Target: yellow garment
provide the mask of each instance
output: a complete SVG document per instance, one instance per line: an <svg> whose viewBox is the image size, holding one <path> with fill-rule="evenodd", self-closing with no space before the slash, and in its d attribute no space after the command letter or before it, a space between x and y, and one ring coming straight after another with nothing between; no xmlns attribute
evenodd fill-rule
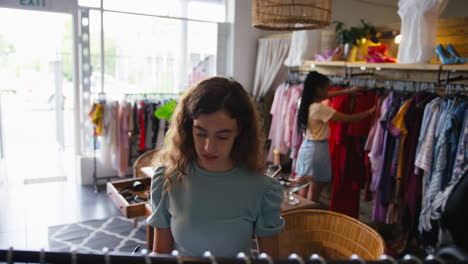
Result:
<svg viewBox="0 0 468 264"><path fill-rule="evenodd" d="M392 124L401 131L399 150L398 165L397 176L396 174L397 179L401 179L404 169L403 163L405 159L404 147L406 138L408 133L408 131L405 125L405 119L404 119L410 105L413 100L413 97L405 102L399 110L395 117L392 120Z"/></svg>
<svg viewBox="0 0 468 264"><path fill-rule="evenodd" d="M97 136L101 136L102 132L103 118L103 104L98 104L94 103L91 110L88 115L91 117L92 124L95 126L95 133Z"/></svg>

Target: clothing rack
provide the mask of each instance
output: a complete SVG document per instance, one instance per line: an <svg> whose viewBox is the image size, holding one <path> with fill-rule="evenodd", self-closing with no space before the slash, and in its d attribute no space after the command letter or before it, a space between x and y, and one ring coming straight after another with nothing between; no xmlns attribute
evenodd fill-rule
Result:
<svg viewBox="0 0 468 264"><path fill-rule="evenodd" d="M292 254L286 259L273 259L264 253L260 254L259 258L250 258L240 252L236 258L217 258L213 256L208 252L205 252L205 257L195 258L197 257L181 257L175 253L171 255L167 254L161 254L157 256L151 256L139 254L138 255L96 254L88 254L73 252L24 251L14 250L11 248L8 250L0 250L0 261L8 263L22 262L37 263L63 263L78 264L89 263L122 264L144 263L148 264L152 263L165 264L237 264L241 263L248 264L354 264L358 263L363 264L414 264L450 264L467 263L468 257L464 252L457 248L453 247L435 255L428 255L424 260L412 255L406 255L401 259L395 259L387 255L382 255L379 260L364 260L356 255L352 255L349 260L326 260L317 254L313 254L310 258L304 259L296 254Z"/></svg>
<svg viewBox="0 0 468 264"><path fill-rule="evenodd" d="M460 75L456 77L450 77L451 73L451 71L447 71L446 73L446 77L445 79L441 79L442 68L438 70L437 79L437 84L440 85L443 81L445 84L449 84L451 82L457 81L461 81L468 80L468 77L464 77L461 75Z"/></svg>
<svg viewBox="0 0 468 264"><path fill-rule="evenodd" d="M141 96L142 95L165 95L178 96L181 94L179 93L125 93L124 95L126 96L137 95Z"/></svg>
<svg viewBox="0 0 468 264"><path fill-rule="evenodd" d="M93 180L93 184L95 193L99 192L98 187L98 180L107 180L107 181L111 179L120 178L117 176L97 177L97 159L96 154L97 142L97 138L93 131L93 175L92 173ZM170 96L173 98L166 98L169 99L174 99L174 97L179 97L181 93L125 93L124 96L128 98L128 97L137 96L142 97L147 100L149 96ZM96 102L101 103L105 102L106 100L106 94L102 92L100 92L95 100Z"/></svg>
<svg viewBox="0 0 468 264"><path fill-rule="evenodd" d="M292 68L288 67L288 78L286 81L287 83L291 83L300 82L300 83L304 82L305 79L309 71L304 71L303 69L299 68Z"/></svg>
<svg viewBox="0 0 468 264"><path fill-rule="evenodd" d="M410 92L420 92L424 91L429 92L436 93L436 92L444 94L454 94L459 93L464 94L468 94L468 85L460 84L452 84L440 85L436 82L405 81L395 80L380 80L369 78L348 78L341 76L328 76L333 83L337 85L344 84L352 86L359 86L365 88L371 89L376 88L384 88L390 90Z"/></svg>
<svg viewBox="0 0 468 264"><path fill-rule="evenodd" d="M134 96L143 96L144 99L148 99L148 97L155 96L168 96L172 98L166 98L168 99L173 99L178 97L182 94L178 93L126 93L123 95L127 98ZM165 97L164 99L166 99Z"/></svg>

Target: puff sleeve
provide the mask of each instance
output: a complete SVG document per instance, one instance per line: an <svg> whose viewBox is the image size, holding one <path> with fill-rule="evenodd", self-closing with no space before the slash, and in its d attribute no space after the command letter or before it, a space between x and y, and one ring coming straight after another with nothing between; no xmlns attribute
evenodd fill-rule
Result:
<svg viewBox="0 0 468 264"><path fill-rule="evenodd" d="M152 179L151 188L151 201L152 215L146 220L147 224L156 228L169 228L171 216L168 209L169 207L169 200L168 193L163 191L165 179L164 174L164 167L159 167L155 169L155 173Z"/></svg>
<svg viewBox="0 0 468 264"><path fill-rule="evenodd" d="M278 180L265 176L267 183L263 195L260 202L258 216L254 227L254 231L256 235L261 237L266 236L271 236L275 235L280 232L283 228L285 224L284 219L280 216L281 210L281 205L284 198L283 193L283 189L281 185Z"/></svg>

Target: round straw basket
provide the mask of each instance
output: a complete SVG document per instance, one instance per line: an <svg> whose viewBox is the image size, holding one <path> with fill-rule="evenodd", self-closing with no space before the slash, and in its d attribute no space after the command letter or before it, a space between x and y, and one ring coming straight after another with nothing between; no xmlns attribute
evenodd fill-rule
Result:
<svg viewBox="0 0 468 264"><path fill-rule="evenodd" d="M384 254L385 248L385 244L383 238L372 228L357 220L348 216L334 212L321 210L310 209L306 210L297 210L284 213L282 215L286 222L286 226L279 235L279 247L280 257L284 258L294 253L306 258L315 253L320 255L326 259L348 259L352 254L356 254L367 260L377 260L380 255Z"/></svg>
<svg viewBox="0 0 468 264"><path fill-rule="evenodd" d="M252 0L252 22L254 27L267 30L282 30L287 31L294 30L317 29L330 25L332 2L331 0Z"/></svg>

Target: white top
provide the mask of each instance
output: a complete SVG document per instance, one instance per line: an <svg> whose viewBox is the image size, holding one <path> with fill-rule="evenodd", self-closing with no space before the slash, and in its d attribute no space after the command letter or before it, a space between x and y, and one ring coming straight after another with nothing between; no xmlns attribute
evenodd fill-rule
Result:
<svg viewBox="0 0 468 264"><path fill-rule="evenodd" d="M448 0L399 0L398 5L399 6L398 13L401 18L401 26L400 33L402 37L398 52L398 63L427 63L434 57L434 49L436 45L436 41L438 18L444 9L448 2Z"/></svg>
<svg viewBox="0 0 468 264"><path fill-rule="evenodd" d="M315 54L319 53L320 48L321 36L321 30L304 30L300 31L293 31L291 38L291 42L288 57L284 61L284 65L289 67L300 66L304 63L305 60L309 60L314 58Z"/></svg>
<svg viewBox="0 0 468 264"><path fill-rule="evenodd" d="M309 139L318 141L321 140L327 140L330 135L330 130L328 122L336 111L332 108L324 104L320 103L313 103L309 106L308 123L306 138Z"/></svg>

